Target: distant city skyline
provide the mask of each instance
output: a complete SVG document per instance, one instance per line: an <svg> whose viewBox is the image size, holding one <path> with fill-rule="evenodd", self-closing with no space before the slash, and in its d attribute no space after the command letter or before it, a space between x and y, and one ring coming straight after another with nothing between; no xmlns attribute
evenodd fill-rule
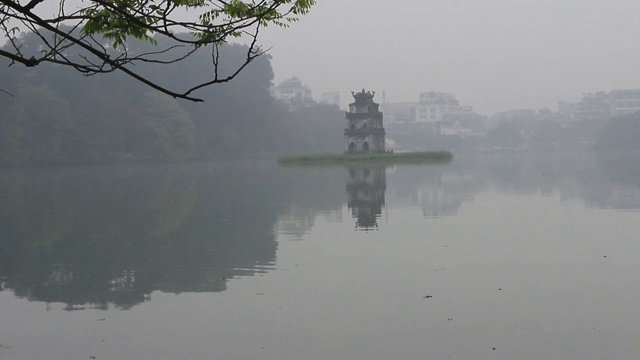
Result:
<svg viewBox="0 0 640 360"><path fill-rule="evenodd" d="M351 92L362 89L375 90L377 101L382 102L383 91L387 102L417 101L421 92L438 91L453 93L462 103L471 105L480 114L487 115L514 108L557 109L558 100L579 101L585 92L640 88L639 45L635 36L640 30L640 23L634 18L640 9L640 3L622 0L604 1L597 0L544 2L531 0L461 0L442 2L407 0L400 2L354 0L347 2L335 0L322 0L306 15L288 29L268 28L262 32L261 43L270 50L275 75L274 84L296 75L312 89L315 97L327 92L340 91L342 107L350 101Z"/></svg>
<svg viewBox="0 0 640 360"><path fill-rule="evenodd" d="M640 12L640 2L629 0L563 0L551 1L529 0L453 0L445 2L428 0L406 0L395 2L383 0L319 0L310 12L286 29L275 27L263 28L258 40L272 57L275 85L296 75L312 89L317 100L321 94L339 91L342 107L351 101L351 91L376 90L376 100L382 102L383 92L387 102L416 102L421 92L438 91L455 94L460 102L472 106L477 113L487 116L510 109L557 109L558 101L579 101L583 93L640 88L640 43L636 39L640 26L635 16ZM55 11L58 2L42 4L43 11Z"/></svg>

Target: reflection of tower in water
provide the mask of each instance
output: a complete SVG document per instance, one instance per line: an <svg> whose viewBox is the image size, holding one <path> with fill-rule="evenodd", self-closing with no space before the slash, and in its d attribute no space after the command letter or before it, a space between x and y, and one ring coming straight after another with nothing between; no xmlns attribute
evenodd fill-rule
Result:
<svg viewBox="0 0 640 360"><path fill-rule="evenodd" d="M377 220L380 216L385 202L386 176L384 167L352 167L348 169L346 183L346 188L348 199L347 204L349 209L351 209L352 215L356 220L356 228L367 231L372 230L378 227Z"/></svg>

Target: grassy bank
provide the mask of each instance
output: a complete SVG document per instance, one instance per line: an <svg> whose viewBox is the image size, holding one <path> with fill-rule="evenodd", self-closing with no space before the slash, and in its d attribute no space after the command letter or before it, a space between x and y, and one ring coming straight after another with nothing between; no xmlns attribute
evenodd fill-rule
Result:
<svg viewBox="0 0 640 360"><path fill-rule="evenodd" d="M429 152L417 152L389 153L385 152L381 153L330 153L302 154L283 156L278 158L278 163L283 164L308 165L325 164L346 164L369 163L437 163L450 161L453 157L452 153L444 151L433 151Z"/></svg>

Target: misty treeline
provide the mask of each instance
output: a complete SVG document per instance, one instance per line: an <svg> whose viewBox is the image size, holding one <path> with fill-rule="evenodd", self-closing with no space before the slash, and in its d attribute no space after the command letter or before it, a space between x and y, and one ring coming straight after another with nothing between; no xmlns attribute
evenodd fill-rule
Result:
<svg viewBox="0 0 640 360"><path fill-rule="evenodd" d="M613 118L600 130L597 143L595 145L595 149L600 150L635 151L640 150L640 112L619 116Z"/></svg>
<svg viewBox="0 0 640 360"><path fill-rule="evenodd" d="M204 99L204 103L177 100L147 87L117 72L86 77L69 68L46 63L32 68L2 60L0 68L0 165L91 163L130 161L180 161L190 159L205 159L233 154L341 151L344 113L334 106L315 104L296 108L273 99L269 91L273 78L270 56L266 55L254 59L233 81L200 89L197 94ZM201 51L179 63L167 66L150 63L135 67L139 72L175 89L187 89L189 85L213 71L211 55ZM234 70L234 64L244 61L247 49L245 45L229 44L220 47L219 72L223 75ZM154 46L147 42L133 40L127 44L129 53L154 51ZM32 33L22 37L24 49L37 49L38 39ZM70 57L79 55L66 53Z"/></svg>
<svg viewBox="0 0 640 360"><path fill-rule="evenodd" d="M601 150L605 151L630 150L640 150L640 112L612 117L586 118L564 123L550 120L530 121L503 121L489 131L487 135L487 144L506 148L541 150Z"/></svg>
<svg viewBox="0 0 640 360"><path fill-rule="evenodd" d="M387 128L387 135L395 141L400 146L412 149L441 150L449 150L470 152L503 150L536 151L559 150L563 151L588 150L611 151L640 151L640 112L629 114L610 117L605 116L559 121L532 116L515 116L501 120L491 126L483 133L479 132L473 136L445 135L437 135L434 129L413 124L398 126L391 126Z"/></svg>

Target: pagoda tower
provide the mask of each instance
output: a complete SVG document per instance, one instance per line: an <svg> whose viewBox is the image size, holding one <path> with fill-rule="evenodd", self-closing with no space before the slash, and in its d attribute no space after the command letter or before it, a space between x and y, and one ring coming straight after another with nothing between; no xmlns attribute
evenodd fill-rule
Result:
<svg viewBox="0 0 640 360"><path fill-rule="evenodd" d="M357 93L352 92L355 101L349 105L349 112L346 113L347 124L344 132L345 142L345 152L353 153L366 152L385 152L385 131L383 125L383 114L379 110L379 105L372 100L376 92L367 91L363 90Z"/></svg>

